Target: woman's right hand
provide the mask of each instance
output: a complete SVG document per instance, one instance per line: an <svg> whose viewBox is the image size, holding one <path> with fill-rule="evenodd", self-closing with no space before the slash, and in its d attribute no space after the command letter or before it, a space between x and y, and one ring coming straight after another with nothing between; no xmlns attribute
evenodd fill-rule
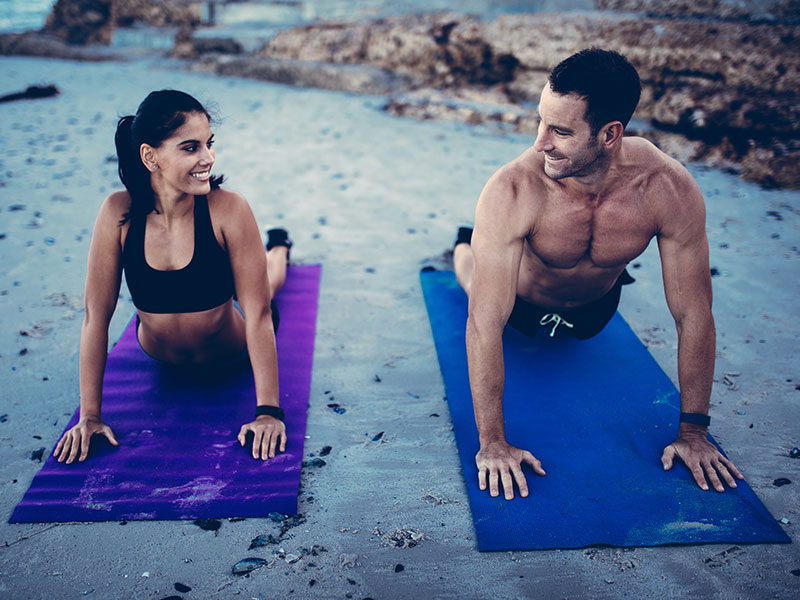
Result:
<svg viewBox="0 0 800 600"><path fill-rule="evenodd" d="M71 464L78 455L78 462L84 461L87 457L92 436L96 434L104 435L113 446L119 445L110 427L106 425L98 418L85 417L80 419L77 424L65 432L55 448L53 455L58 457L58 461Z"/></svg>

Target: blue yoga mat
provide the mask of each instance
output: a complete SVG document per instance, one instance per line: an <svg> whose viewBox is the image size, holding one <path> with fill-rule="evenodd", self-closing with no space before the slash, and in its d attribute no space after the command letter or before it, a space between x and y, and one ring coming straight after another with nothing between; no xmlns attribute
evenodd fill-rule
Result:
<svg viewBox="0 0 800 600"><path fill-rule="evenodd" d="M721 493L698 489L689 471L680 463L667 472L662 470L661 453L677 434L680 394L618 312L599 335L585 342L564 337L549 337L544 330L532 339L507 326L503 342L506 372L504 412L508 443L531 451L542 463L548 475L540 478L525 466L530 496L509 501L479 489L475 456L479 448L469 385L465 344L467 299L451 272L422 272L421 281L444 382L480 551L578 548L600 544L626 547L698 543L746 543L791 541L744 480L738 482L738 488Z"/></svg>

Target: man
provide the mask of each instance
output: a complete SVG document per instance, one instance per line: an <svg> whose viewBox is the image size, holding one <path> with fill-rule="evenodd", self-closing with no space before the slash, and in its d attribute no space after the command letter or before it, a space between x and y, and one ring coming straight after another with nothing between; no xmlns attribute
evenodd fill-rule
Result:
<svg viewBox="0 0 800 600"><path fill-rule="evenodd" d="M570 335L584 340L598 333L615 313L622 285L633 281L624 268L657 237L666 299L678 331L678 370L682 411L678 437L662 452L663 469L670 469L676 456L686 464L700 488L724 491L723 480L733 489L742 473L707 440L708 412L715 357L715 335L703 196L687 169L642 138L623 137L623 132L638 102L641 88L635 68L620 54L593 48L568 57L554 69L540 96L538 134L534 146L495 173L483 189L476 210L474 231L461 227L454 251L455 276L470 298L466 338L470 380L480 445L476 458L480 488L498 496L500 482L506 499L514 498L514 480L523 498L529 494L521 463L528 463L538 475L546 475L541 464L529 451L510 446L505 437L502 405L504 370L501 337L506 322L532 336L542 326L546 335Z"/></svg>

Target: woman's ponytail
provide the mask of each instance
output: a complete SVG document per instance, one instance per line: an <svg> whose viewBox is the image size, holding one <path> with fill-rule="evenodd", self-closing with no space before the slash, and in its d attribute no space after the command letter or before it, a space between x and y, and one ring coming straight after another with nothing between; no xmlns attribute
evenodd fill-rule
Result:
<svg viewBox="0 0 800 600"><path fill-rule="evenodd" d="M118 172L121 180L131 197L131 210L123 216L122 224L136 214L148 214L154 208L154 197L150 181L150 174L142 162L139 152L139 145L134 138L134 116L130 115L121 118L118 122L115 138L115 143L118 161Z"/></svg>

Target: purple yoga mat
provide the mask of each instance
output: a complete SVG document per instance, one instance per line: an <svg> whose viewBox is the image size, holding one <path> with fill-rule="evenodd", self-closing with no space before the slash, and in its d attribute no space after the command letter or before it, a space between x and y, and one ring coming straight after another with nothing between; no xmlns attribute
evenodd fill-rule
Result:
<svg viewBox="0 0 800 600"><path fill-rule="evenodd" d="M275 297L281 319L277 337L281 407L285 409L288 440L285 452L268 461L253 460L250 447L242 448L236 440L241 425L253 419L256 402L253 375L247 360L234 369L189 369L166 366L148 357L137 344L134 318L110 353L104 379L103 418L112 428L121 446L115 448L99 436L95 436L86 462L61 465L51 455L10 517L9 522L46 522L257 517L273 512L296 514L313 355L320 266L291 266L284 287ZM78 420L77 410L67 428Z"/></svg>

